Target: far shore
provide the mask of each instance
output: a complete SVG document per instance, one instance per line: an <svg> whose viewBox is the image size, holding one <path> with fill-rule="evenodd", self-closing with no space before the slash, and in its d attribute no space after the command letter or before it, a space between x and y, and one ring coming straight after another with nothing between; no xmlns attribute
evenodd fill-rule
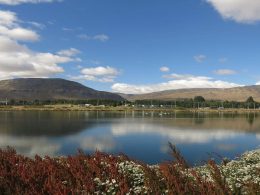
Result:
<svg viewBox="0 0 260 195"><path fill-rule="evenodd" d="M256 113L260 112L260 109L255 109L233 108L224 108L220 109L204 108L152 108L130 107L120 106L116 107L106 106L92 106L88 107L79 105L61 104L57 104L59 105L41 105L37 106L37 105L15 106L0 106L0 111L120 111L130 111L128 112L134 111L155 112L162 112L166 113L173 112L203 112L208 113L206 112L215 113L213 112L220 113L218 112L227 113Z"/></svg>

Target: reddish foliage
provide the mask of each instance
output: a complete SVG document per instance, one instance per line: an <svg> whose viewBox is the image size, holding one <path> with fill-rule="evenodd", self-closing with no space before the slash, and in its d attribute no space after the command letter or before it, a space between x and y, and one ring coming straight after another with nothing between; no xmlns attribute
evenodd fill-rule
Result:
<svg viewBox="0 0 260 195"><path fill-rule="evenodd" d="M55 158L46 157L42 158L38 156L32 159L16 154L15 150L9 148L5 150L0 150L0 194L92 194L97 191L104 192L108 191L108 185L97 185L95 178L98 178L102 182L115 180L118 185L117 194L125 194L133 188L132 184L131 177L120 172L117 166L120 162L130 161L125 155L113 156L98 152L92 155L87 155L80 152L74 156ZM136 162L144 172L145 178L144 184L148 189L148 193L153 194L163 194L167 188L169 194L221 194L232 194L221 174L221 173L214 161L208 163L211 168L211 174L214 182L207 181L200 176L196 171L191 171L190 174L185 174L188 166L178 150L173 145L169 145L177 162L166 162L161 164L156 168L147 165L142 163ZM259 188L254 184L246 186L250 192L259 192Z"/></svg>
<svg viewBox="0 0 260 195"><path fill-rule="evenodd" d="M97 189L94 180L97 177L101 179L113 178L120 182L121 194L129 190L127 178L117 170L116 164L119 160L118 158L97 152L93 156L85 155L81 153L75 156L70 156L66 158L53 158L47 157L43 158L36 156L34 160L20 155L17 155L15 151L10 148L6 150L0 150L0 190L2 194L77 194L87 192L94 192L98 190L105 191L108 189ZM111 166L102 166L101 161L105 162Z"/></svg>

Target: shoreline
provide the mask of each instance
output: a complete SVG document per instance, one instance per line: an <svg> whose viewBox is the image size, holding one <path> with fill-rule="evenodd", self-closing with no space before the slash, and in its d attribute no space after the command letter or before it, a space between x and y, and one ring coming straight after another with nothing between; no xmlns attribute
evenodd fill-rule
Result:
<svg viewBox="0 0 260 195"><path fill-rule="evenodd" d="M125 111L130 112L135 111L140 112L144 111L145 112L189 112L216 113L260 113L260 109L228 109L230 108L225 109L221 109L195 108L197 109L191 108L142 108L120 107L97 107L99 106L88 107L73 105L44 105L42 106L0 106L0 111L106 111L127 112Z"/></svg>

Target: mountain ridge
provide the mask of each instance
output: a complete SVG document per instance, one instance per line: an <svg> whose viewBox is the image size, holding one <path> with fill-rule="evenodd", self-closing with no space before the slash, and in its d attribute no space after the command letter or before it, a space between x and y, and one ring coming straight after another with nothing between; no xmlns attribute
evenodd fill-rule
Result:
<svg viewBox="0 0 260 195"><path fill-rule="evenodd" d="M260 85L250 85L252 86L248 86L229 88L198 88L180 89L172 90L160 91L151 93L143 94L120 94L121 96L130 101L139 100L146 100L150 99L159 100L169 100L194 98L196 96L203 96L205 99L210 100L217 100L238 101L244 101L250 96L252 96L256 101L260 101Z"/></svg>
<svg viewBox="0 0 260 195"><path fill-rule="evenodd" d="M57 100L61 99L66 100L71 100L92 99L101 99L116 100L121 101L125 99L117 94L108 92L100 91L90 88L79 83L74 81L71 81L59 78L19 78L15 79L4 80L0 81L0 100L6 99L25 100Z"/></svg>

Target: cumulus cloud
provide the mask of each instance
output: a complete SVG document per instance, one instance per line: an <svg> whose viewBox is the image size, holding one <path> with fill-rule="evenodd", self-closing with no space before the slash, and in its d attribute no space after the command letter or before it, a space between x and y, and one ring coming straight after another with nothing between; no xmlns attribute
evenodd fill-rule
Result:
<svg viewBox="0 0 260 195"><path fill-rule="evenodd" d="M31 30L26 29L18 27L16 28L9 28L4 26L0 26L0 35L2 35L6 37L8 37L12 39L23 41L35 41L39 39L39 37L37 33Z"/></svg>
<svg viewBox="0 0 260 195"><path fill-rule="evenodd" d="M170 68L166 66L164 66L160 68L160 71L163 72L169 72L170 70Z"/></svg>
<svg viewBox="0 0 260 195"><path fill-rule="evenodd" d="M33 4L40 3L46 3L57 2L61 2L64 0L0 0L0 4L13 5L17 5L25 3L35 3Z"/></svg>
<svg viewBox="0 0 260 195"><path fill-rule="evenodd" d="M0 21L0 25L11 26L15 25L15 22L17 22L17 17L15 13L13 12L8 11L4 11L0 10L0 16L1 20Z"/></svg>
<svg viewBox="0 0 260 195"><path fill-rule="evenodd" d="M0 9L0 36L8 37L8 38L21 41L35 41L39 39L39 35L35 32L29 29L27 29L20 27L18 18L14 12L6 11L1 11Z"/></svg>
<svg viewBox="0 0 260 195"><path fill-rule="evenodd" d="M20 77L48 77L51 75L63 72L63 68L59 64L73 61L77 60L68 55L64 55L48 53L38 52L32 50L28 48L25 44L21 44L21 42L35 41L39 40L39 36L36 32L29 29L23 28L21 25L22 21L18 19L14 12L0 10L0 79L6 79ZM70 50L71 53L76 52L75 50Z"/></svg>
<svg viewBox="0 0 260 195"><path fill-rule="evenodd" d="M194 55L194 60L199 63L200 63L206 60L206 56L204 55L196 55L195 57Z"/></svg>
<svg viewBox="0 0 260 195"><path fill-rule="evenodd" d="M237 22L244 23L253 23L259 21L260 21L260 1L258 0L206 0L206 2L210 3L220 14L224 19L228 19L233 20Z"/></svg>
<svg viewBox="0 0 260 195"><path fill-rule="evenodd" d="M104 67L102 66L97 66L99 67L95 67L85 68L81 70L81 75L74 77L72 77L72 79L81 80L85 80L101 82L114 82L114 79L119 75L119 71L115 68L108 66Z"/></svg>
<svg viewBox="0 0 260 195"><path fill-rule="evenodd" d="M134 85L123 83L116 83L112 85L112 89L114 92L132 94L141 94L150 93L158 91L170 90L175 89L196 88L229 88L241 86L241 85L234 83L227 82L219 80L215 80L209 77L200 76L186 75L176 74L172 74L170 75L166 75L163 77L171 79L170 81L156 84L146 85Z"/></svg>
<svg viewBox="0 0 260 195"><path fill-rule="evenodd" d="M214 71L215 74L220 75L232 75L238 73L236 71L228 69L221 69Z"/></svg>
<svg viewBox="0 0 260 195"><path fill-rule="evenodd" d="M85 40L95 40L99 41L104 42L108 41L110 39L108 35L103 34L99 34L92 36L85 34L82 34L78 35L78 38Z"/></svg>

